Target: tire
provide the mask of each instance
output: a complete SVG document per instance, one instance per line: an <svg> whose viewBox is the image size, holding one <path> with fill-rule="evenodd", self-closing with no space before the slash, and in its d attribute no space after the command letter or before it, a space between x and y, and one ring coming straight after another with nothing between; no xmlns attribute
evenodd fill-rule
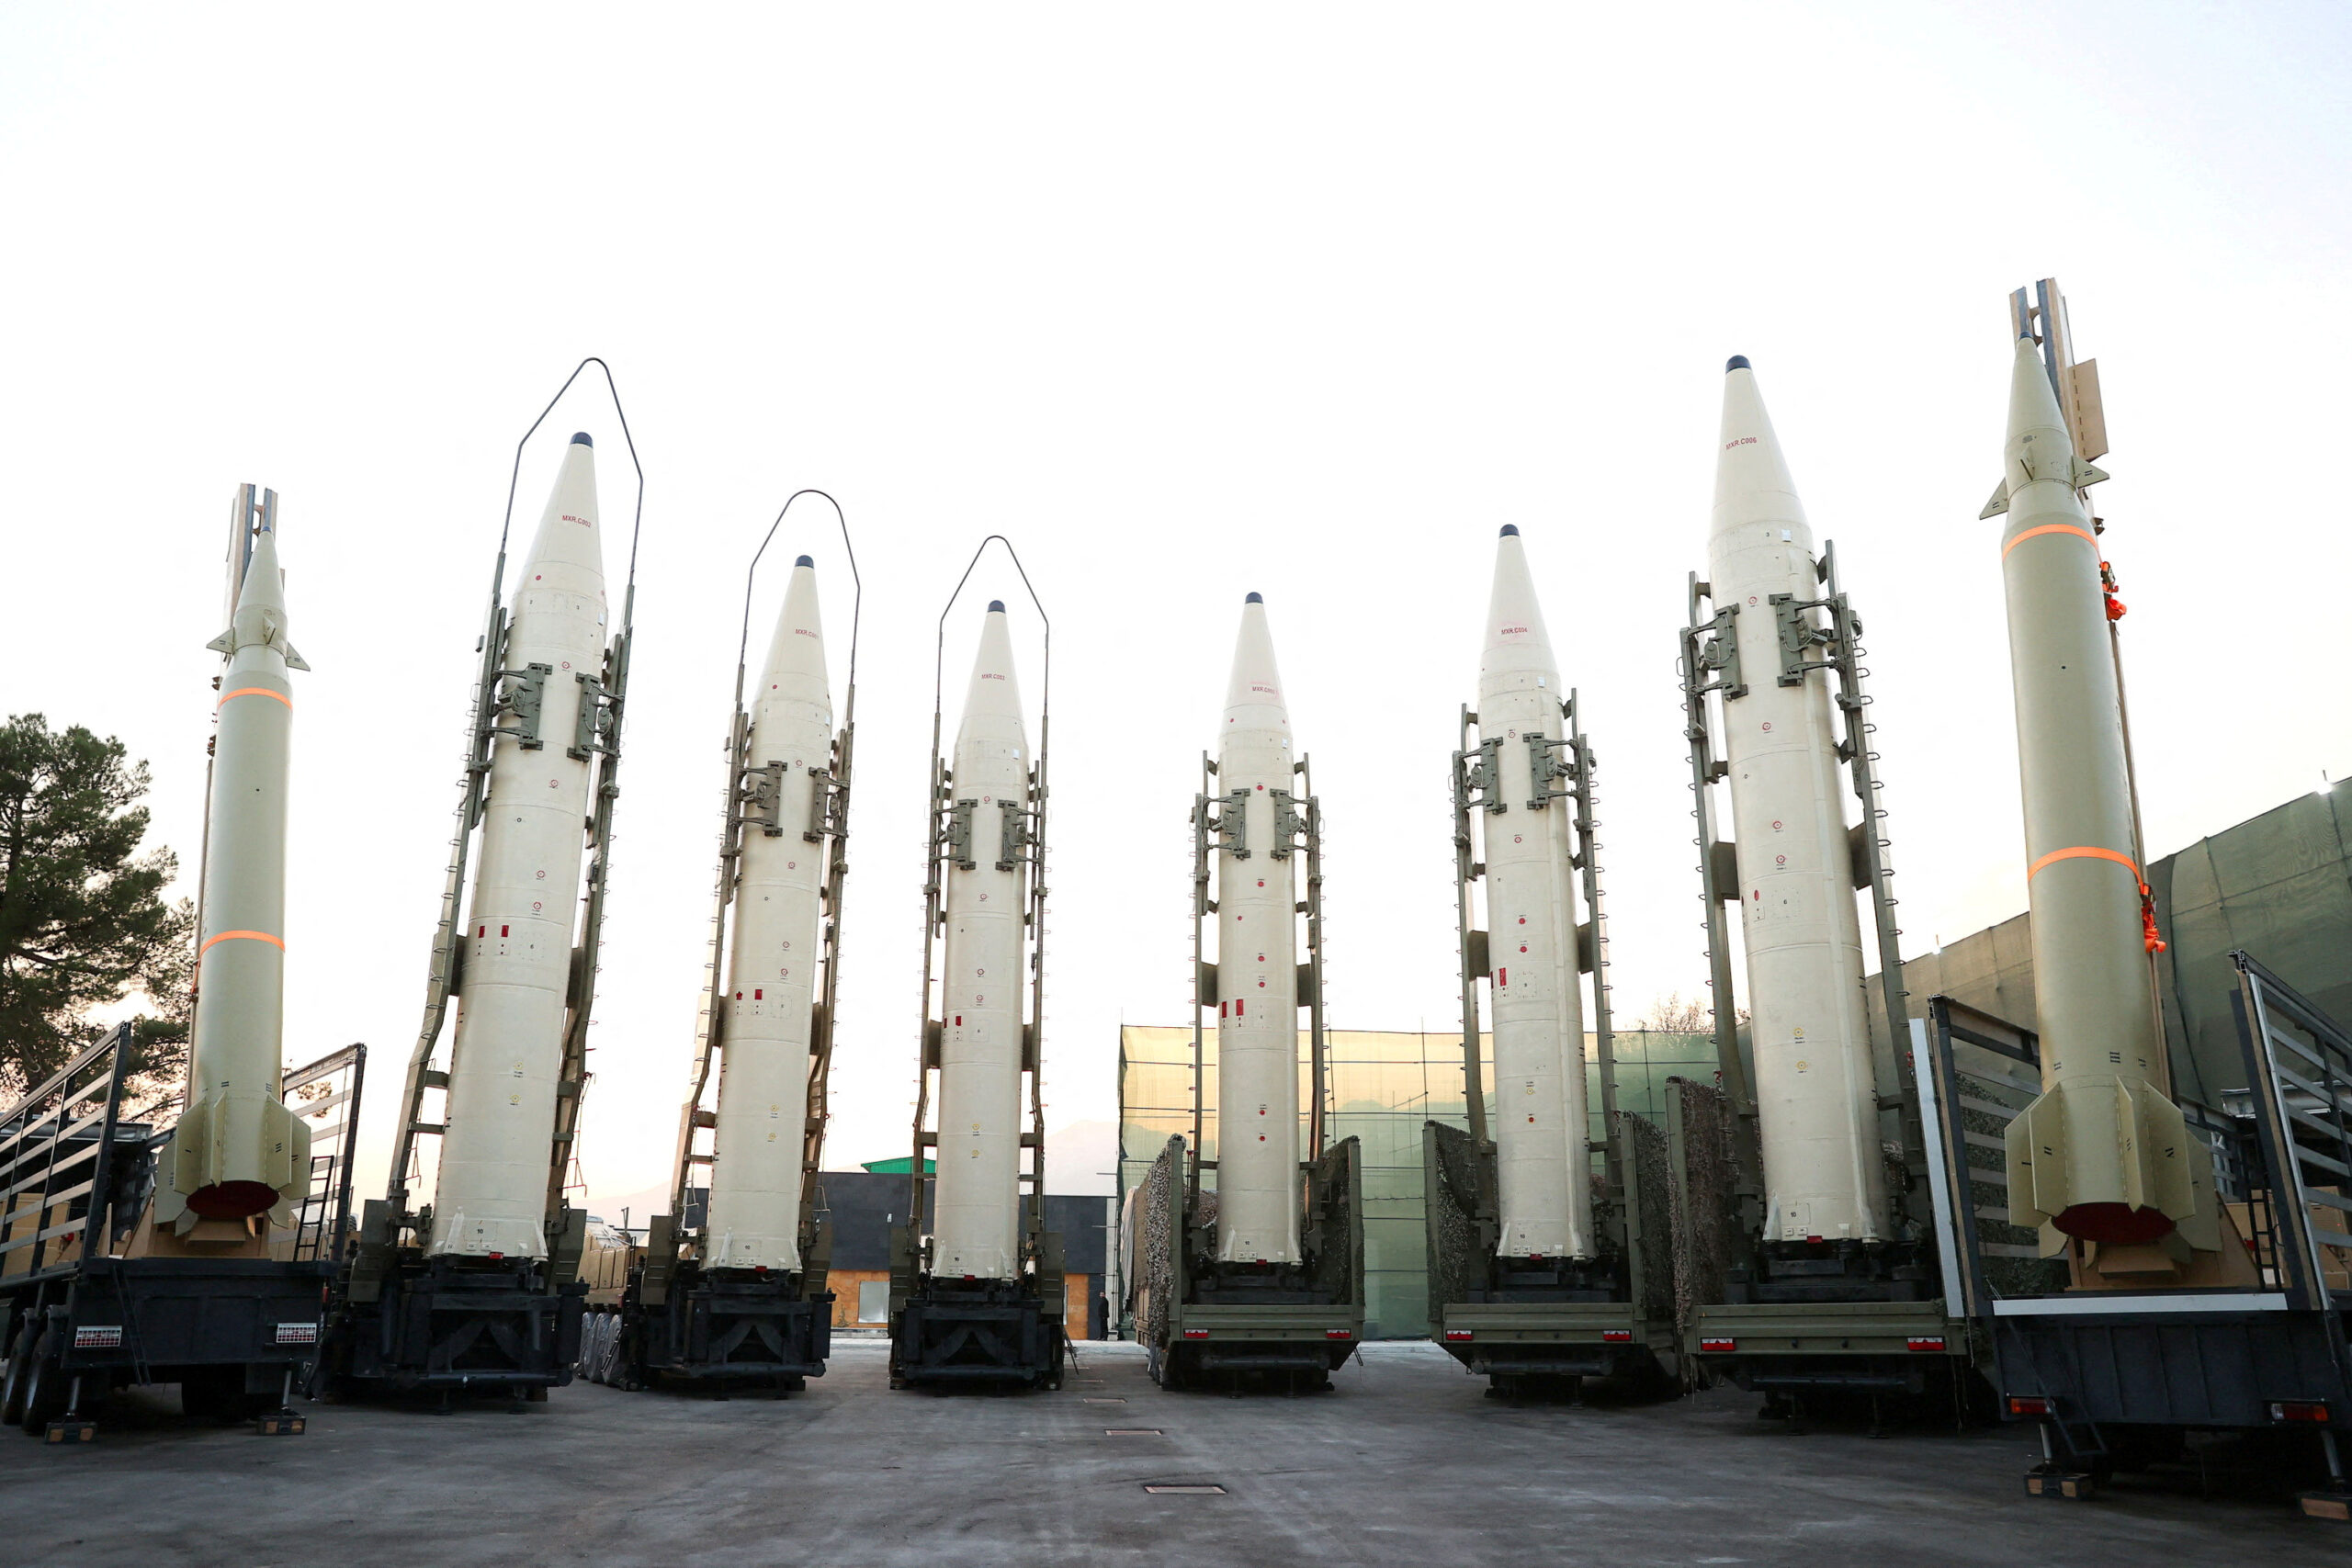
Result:
<svg viewBox="0 0 2352 1568"><path fill-rule="evenodd" d="M582 1348L579 1364L579 1371L592 1383L604 1383L604 1351L607 1325L610 1320L606 1315L600 1314L591 1318L584 1326L582 1334Z"/></svg>
<svg viewBox="0 0 2352 1568"><path fill-rule="evenodd" d="M45 1346L29 1357L24 1388L19 1428L28 1436L43 1437L50 1422L65 1414L70 1393L70 1381L61 1365L62 1358L47 1352Z"/></svg>
<svg viewBox="0 0 2352 1568"><path fill-rule="evenodd" d="M607 1327L600 1339L599 1381L609 1386L621 1386L625 1382L625 1325L618 1313L607 1315Z"/></svg>
<svg viewBox="0 0 2352 1568"><path fill-rule="evenodd" d="M21 1421L24 1412L24 1398L30 1368L35 1333L34 1322L28 1316L19 1330L10 1349L5 1383L0 1383L0 1425L17 1425Z"/></svg>

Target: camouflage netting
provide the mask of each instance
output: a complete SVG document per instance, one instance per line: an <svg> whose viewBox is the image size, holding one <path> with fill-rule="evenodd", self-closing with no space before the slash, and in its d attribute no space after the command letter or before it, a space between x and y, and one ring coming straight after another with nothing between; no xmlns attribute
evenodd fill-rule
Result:
<svg viewBox="0 0 2352 1568"><path fill-rule="evenodd" d="M1464 1301L1474 1275L1479 1272L1476 1216L1480 1190L1478 1154L1470 1133L1431 1121L1425 1125L1425 1217L1427 1242L1428 1299L1433 1310L1446 1303Z"/></svg>
<svg viewBox="0 0 2352 1568"><path fill-rule="evenodd" d="M1726 1274L1733 1261L1737 1224L1736 1143L1739 1121L1727 1096L1715 1088L1687 1079L1674 1079L1688 1158L1671 1222L1674 1238L1673 1314L1679 1331L1687 1337L1695 1324L1697 1307L1723 1302Z"/></svg>
<svg viewBox="0 0 2352 1568"><path fill-rule="evenodd" d="M1137 1339L1146 1346L1162 1343L1165 1331L1165 1306L1173 1289L1174 1231L1179 1222L1182 1193L1184 1141L1180 1137L1170 1137L1143 1183L1136 1244L1136 1273L1134 1304Z"/></svg>
<svg viewBox="0 0 2352 1568"><path fill-rule="evenodd" d="M1617 1133L1638 1194L1638 1213L1633 1216L1643 1242L1642 1298L1636 1304L1645 1318L1655 1323L1676 1318L1676 1269L1673 1266L1674 1206L1670 1143L1663 1131L1645 1118L1623 1111L1617 1112Z"/></svg>
<svg viewBox="0 0 2352 1568"><path fill-rule="evenodd" d="M1308 1190L1314 1209L1311 1218L1317 1244L1310 1260L1313 1286L1337 1303L1356 1303L1363 1269L1361 1232L1358 1211L1361 1206L1361 1145L1352 1135L1331 1145L1311 1168Z"/></svg>

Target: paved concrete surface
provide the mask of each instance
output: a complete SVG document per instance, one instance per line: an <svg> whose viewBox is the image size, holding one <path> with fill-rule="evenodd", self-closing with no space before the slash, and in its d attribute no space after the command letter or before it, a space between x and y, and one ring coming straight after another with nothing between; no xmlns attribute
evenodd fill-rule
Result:
<svg viewBox="0 0 2352 1568"><path fill-rule="evenodd" d="M956 1395L888 1392L879 1342L840 1344L831 1371L800 1397L721 1401L575 1385L517 1415L491 1404L441 1417L418 1409L312 1404L307 1436L279 1439L182 1423L169 1393L109 1401L98 1446L66 1450L0 1432L0 1563L166 1565L795 1564L838 1568L1295 1564L1439 1565L1838 1564L2128 1564L2140 1568L2341 1563L2352 1557L2352 1532L2301 1517L2278 1491L2201 1497L2194 1475L2133 1482L2088 1505L2040 1502L2021 1494L2029 1442L2019 1430L1915 1432L1877 1441L1851 1427L1789 1436L1754 1419L1755 1399L1728 1390L1658 1406L1513 1406L1491 1400L1433 1346L1372 1346L1323 1396L1162 1394L1132 1346L1086 1347L1060 1394ZM1216 1482L1227 1495L1149 1495L1153 1482ZM1160 1428L1160 1436L1106 1436L1118 1427Z"/></svg>

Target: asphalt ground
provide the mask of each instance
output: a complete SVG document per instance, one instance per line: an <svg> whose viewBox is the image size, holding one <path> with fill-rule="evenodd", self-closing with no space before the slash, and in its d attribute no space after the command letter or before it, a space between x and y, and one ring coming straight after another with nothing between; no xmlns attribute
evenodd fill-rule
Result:
<svg viewBox="0 0 2352 1568"><path fill-rule="evenodd" d="M2027 1429L1917 1427L1874 1439L1862 1425L1819 1422L1800 1434L1756 1418L1757 1399L1730 1389L1658 1404L1515 1404L1491 1399L1434 1346L1369 1345L1322 1395L1161 1393L1132 1345L1084 1345L1060 1393L890 1393L879 1341L839 1341L830 1373L789 1399L627 1393L581 1382L514 1413L502 1401L435 1416L425 1406L308 1404L308 1434L280 1438L184 1421L173 1390L138 1391L102 1403L97 1444L64 1449L0 1432L0 1563L172 1565L803 1564L830 1568L1304 1564L1416 1565L1909 1564L2340 1564L2352 1558L2352 1529L2302 1517L2276 1469L2249 1475L2183 1469L2129 1478L2085 1504L2028 1498L2019 1479L2034 1455ZM1157 1483L1222 1486L1222 1493L1148 1494Z"/></svg>

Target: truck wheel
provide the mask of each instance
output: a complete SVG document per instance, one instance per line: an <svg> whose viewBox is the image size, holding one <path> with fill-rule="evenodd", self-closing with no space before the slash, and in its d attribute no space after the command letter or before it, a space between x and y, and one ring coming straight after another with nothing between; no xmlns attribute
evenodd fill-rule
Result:
<svg viewBox="0 0 2352 1568"><path fill-rule="evenodd" d="M0 1425L16 1425L21 1421L24 1412L24 1399L36 1337L34 1323L28 1316L10 1348L5 1384L0 1384Z"/></svg>
<svg viewBox="0 0 2352 1568"><path fill-rule="evenodd" d="M29 1354L23 1387L20 1429L29 1436L43 1437L50 1422L66 1412L71 1382L61 1364L62 1357L48 1353L44 1347Z"/></svg>

